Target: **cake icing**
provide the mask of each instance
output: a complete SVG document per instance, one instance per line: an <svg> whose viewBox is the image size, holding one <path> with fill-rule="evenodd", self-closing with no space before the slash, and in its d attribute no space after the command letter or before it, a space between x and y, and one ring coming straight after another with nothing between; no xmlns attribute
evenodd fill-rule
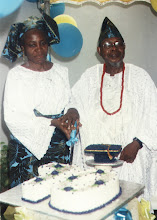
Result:
<svg viewBox="0 0 157 220"><path fill-rule="evenodd" d="M22 183L22 200L33 203L37 203L46 199L50 196L50 191L54 184L61 178L61 174L70 169L70 166L68 165L65 166L64 164L62 165L55 162L53 163L51 163L40 166L38 170L39 176L31 179Z"/></svg>
<svg viewBox="0 0 157 220"><path fill-rule="evenodd" d="M92 212L103 207L107 205L119 197L121 193L119 185L118 175L113 171L107 173L100 169L92 171L83 172L78 175L67 176L66 180L58 184L51 188L51 196L49 206L54 209L62 212L74 214L83 214L87 213Z"/></svg>
<svg viewBox="0 0 157 220"><path fill-rule="evenodd" d="M83 214L87 213L92 212L103 207L107 205L120 196L121 192L119 184L118 175L111 168L103 167L103 169L93 168L88 169L84 170L76 166L58 164L54 162L41 166L38 170L39 176L26 181L22 185L22 199L27 202L36 203L40 202L50 197L49 206L54 209L65 213L78 214Z"/></svg>
<svg viewBox="0 0 157 220"><path fill-rule="evenodd" d="M22 183L22 200L33 203L37 203L46 199L49 197L50 197L50 192L49 183L48 179L45 179L40 177L36 177Z"/></svg>
<svg viewBox="0 0 157 220"><path fill-rule="evenodd" d="M50 174L54 171L57 171L59 173L64 172L62 171L68 170L70 169L70 165L66 164L60 164L56 162L52 162L54 163L50 163L42 165L38 168L38 172L39 176L46 176Z"/></svg>

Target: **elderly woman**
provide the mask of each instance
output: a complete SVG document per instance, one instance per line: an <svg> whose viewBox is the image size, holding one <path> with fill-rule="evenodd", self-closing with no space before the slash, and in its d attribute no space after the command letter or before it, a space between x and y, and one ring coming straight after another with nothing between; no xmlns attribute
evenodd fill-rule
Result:
<svg viewBox="0 0 157 220"><path fill-rule="evenodd" d="M27 60L21 65L15 67L9 71L6 82L4 98L4 119L11 133L11 139L9 145L10 175L11 187L15 186L32 177L35 176L34 172L39 165L54 161L62 163L70 163L70 157L69 148L66 143L69 137L75 121L80 117L75 109L69 109L67 113L63 116L64 110L69 102L71 93L68 78L68 69L58 64L47 61L48 46L54 43L59 43L59 38L57 26L54 20L51 21L51 27L44 18L30 17L23 23L19 23L12 25L4 50L2 55L13 62L19 57L26 56Z"/></svg>
<svg viewBox="0 0 157 220"><path fill-rule="evenodd" d="M157 91L155 85L147 72L141 68L131 64L124 63L125 47L124 40L120 33L113 23L106 17L103 23L99 39L99 42L97 50L99 55L103 58L105 64L99 64L88 69L82 75L79 81L74 86L72 90L76 105L80 115L80 119L82 126L80 129L80 143L76 144L74 151L73 160L74 163L81 166L86 166L86 160L90 159L83 153L86 146L93 144L121 144L123 149L119 158L124 161L123 165L115 169L119 172L119 177L120 179L143 184L145 185L145 197L149 199L155 182L156 175L154 170L153 176L150 176L151 161L151 153L157 151L157 137L156 133L157 127ZM150 177L152 181L152 185L150 188Z"/></svg>

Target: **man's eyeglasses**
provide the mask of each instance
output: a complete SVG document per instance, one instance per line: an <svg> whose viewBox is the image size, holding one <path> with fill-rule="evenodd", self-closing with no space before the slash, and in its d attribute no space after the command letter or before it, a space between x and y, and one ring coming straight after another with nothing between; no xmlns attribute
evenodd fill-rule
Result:
<svg viewBox="0 0 157 220"><path fill-rule="evenodd" d="M117 41L115 42L111 43L113 42L104 42L102 45L103 48L109 49L113 47L113 46L117 48L122 47L126 44L125 43L121 41Z"/></svg>

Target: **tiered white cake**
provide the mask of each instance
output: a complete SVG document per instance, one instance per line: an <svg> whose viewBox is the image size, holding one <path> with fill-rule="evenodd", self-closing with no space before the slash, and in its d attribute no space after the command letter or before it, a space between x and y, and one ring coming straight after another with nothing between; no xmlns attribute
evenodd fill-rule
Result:
<svg viewBox="0 0 157 220"><path fill-rule="evenodd" d="M121 194L118 177L114 171L109 171L111 172L106 173L102 170L93 170L93 169L86 172L72 174L72 172L67 172L66 180L62 181L58 184L51 188L51 193L50 204L49 202L50 207L59 211L67 213L79 214L83 214L91 212L106 206L114 200Z"/></svg>
<svg viewBox="0 0 157 220"><path fill-rule="evenodd" d="M112 170L105 170L93 168L85 170L83 170L75 166L64 165L55 163L51 163L40 167L38 171L40 176L27 181L22 184L22 188L23 200L28 201L34 203L39 202L46 198L50 197L49 206L54 209L62 212L76 214L82 214L89 213L106 206L119 197L121 193L118 177L116 173Z"/></svg>
<svg viewBox="0 0 157 220"><path fill-rule="evenodd" d="M22 200L33 203L37 203L41 201L50 197L51 188L56 182L57 180L58 182L61 175L61 174L70 169L70 166L68 165L61 165L55 162L53 163L51 163L40 166L38 170L39 176L31 179L22 183Z"/></svg>

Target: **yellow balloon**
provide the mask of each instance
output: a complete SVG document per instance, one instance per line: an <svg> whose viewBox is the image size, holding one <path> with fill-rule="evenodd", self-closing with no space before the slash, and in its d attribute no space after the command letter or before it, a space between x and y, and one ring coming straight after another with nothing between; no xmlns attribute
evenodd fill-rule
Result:
<svg viewBox="0 0 157 220"><path fill-rule="evenodd" d="M151 0L151 4L153 9L157 12L157 0Z"/></svg>
<svg viewBox="0 0 157 220"><path fill-rule="evenodd" d="M64 23L68 23L74 25L76 28L77 26L77 24L73 17L72 17L68 15L64 15L66 14L62 15L59 15L53 18L56 22L57 24Z"/></svg>

